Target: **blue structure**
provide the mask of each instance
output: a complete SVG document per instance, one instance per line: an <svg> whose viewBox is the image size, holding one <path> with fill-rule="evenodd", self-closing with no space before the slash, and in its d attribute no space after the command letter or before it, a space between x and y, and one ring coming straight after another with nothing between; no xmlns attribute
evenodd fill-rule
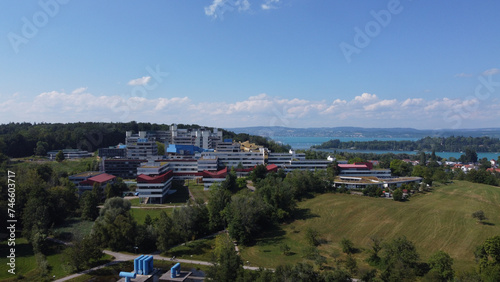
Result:
<svg viewBox="0 0 500 282"><path fill-rule="evenodd" d="M149 275L153 270L153 256L146 256L142 255L134 259L134 271L136 274L145 275Z"/></svg>
<svg viewBox="0 0 500 282"><path fill-rule="evenodd" d="M171 278L176 278L180 273L180 263L176 263L171 269Z"/></svg>
<svg viewBox="0 0 500 282"><path fill-rule="evenodd" d="M136 273L124 272L123 271L119 273L119 276L125 278L125 280L126 282L130 282L131 280L129 279L133 278L135 279L136 277Z"/></svg>
<svg viewBox="0 0 500 282"><path fill-rule="evenodd" d="M166 152L169 153L173 153L185 155L193 155L197 152L199 153L207 151L208 150L192 145L183 145L169 144L168 148L166 148Z"/></svg>

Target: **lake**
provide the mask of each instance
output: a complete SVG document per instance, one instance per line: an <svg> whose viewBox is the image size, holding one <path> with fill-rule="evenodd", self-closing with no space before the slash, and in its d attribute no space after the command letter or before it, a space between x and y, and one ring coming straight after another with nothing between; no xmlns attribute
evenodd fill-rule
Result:
<svg viewBox="0 0 500 282"><path fill-rule="evenodd" d="M289 144L294 149L308 149L314 145L318 145L330 140L334 139L338 139L342 142L351 141L371 141L375 140L384 141L401 141L405 140L414 141L421 139L422 138L381 138L359 137L289 137L275 136L271 138L277 142L285 144ZM335 150L338 151L350 152L367 153L374 153L379 154L392 153L396 154L400 153L413 154L419 153L415 151L400 151L378 150L355 150L343 149L341 150ZM463 153L455 152L436 152L436 156L437 155L443 158L449 159L450 157L454 157L458 159ZM493 159L497 160L500 155L499 153L484 153L478 152L478 158L481 159L485 157L489 160ZM327 151L332 151L330 150L324 150Z"/></svg>

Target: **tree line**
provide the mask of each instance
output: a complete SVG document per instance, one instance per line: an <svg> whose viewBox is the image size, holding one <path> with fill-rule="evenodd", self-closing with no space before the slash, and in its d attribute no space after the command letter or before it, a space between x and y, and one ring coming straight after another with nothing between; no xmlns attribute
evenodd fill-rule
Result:
<svg viewBox="0 0 500 282"><path fill-rule="evenodd" d="M397 141L382 141L378 140L368 141L341 141L337 139L330 140L319 145L312 146L316 149L349 149L354 148L357 150L391 150L396 151L400 150L405 151L427 151L429 152L433 150L437 151L458 152L464 151L468 148L478 152L500 152L500 138L480 137L450 136L452 137L427 137L414 141L407 140Z"/></svg>

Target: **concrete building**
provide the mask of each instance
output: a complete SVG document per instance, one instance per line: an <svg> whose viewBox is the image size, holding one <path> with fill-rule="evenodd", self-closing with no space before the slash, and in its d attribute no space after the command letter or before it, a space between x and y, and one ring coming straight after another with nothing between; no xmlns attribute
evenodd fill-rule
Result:
<svg viewBox="0 0 500 282"><path fill-rule="evenodd" d="M303 159L305 160L291 160L290 162L283 165L282 166L286 173L290 172L294 170L308 170L312 171L319 170L326 170L328 166L333 162L329 160L307 160Z"/></svg>
<svg viewBox="0 0 500 282"><path fill-rule="evenodd" d="M170 169L162 174L157 175L155 174L148 175L144 174L139 174L137 177L137 191L142 202L147 203L153 203L160 204L164 203L169 191L172 186L173 173ZM159 165L156 170L160 172L163 166Z"/></svg>
<svg viewBox="0 0 500 282"><path fill-rule="evenodd" d="M146 131L141 131L134 135L131 131L126 131L126 138L127 158L132 159L147 159L152 158L158 155L158 148L156 142L154 138L147 138L146 135L147 135Z"/></svg>
<svg viewBox="0 0 500 282"><path fill-rule="evenodd" d="M383 189L386 188L390 188L394 189L403 185L404 184L418 184L422 181L422 177L392 177L390 169L373 169L373 164L369 162L364 163L346 164L338 164L340 171L334 182L334 187L339 187L344 186L348 189L363 189L369 186L375 185Z"/></svg>
<svg viewBox="0 0 500 282"><path fill-rule="evenodd" d="M104 157L107 158L126 158L127 154L126 147L125 145L117 145L119 146L114 146L107 148L99 148L98 151L98 156L102 158Z"/></svg>
<svg viewBox="0 0 500 282"><path fill-rule="evenodd" d="M148 161L145 159L109 159L103 158L101 164L101 170L109 174L111 174L124 179L135 179L137 176L137 169L141 164Z"/></svg>
<svg viewBox="0 0 500 282"><path fill-rule="evenodd" d="M56 156L59 151L62 151L65 158L66 159L76 159L88 157L91 157L93 154L83 150L75 149L64 149L60 150L56 150L50 151L47 154L49 159L51 160L55 160Z"/></svg>
<svg viewBox="0 0 500 282"><path fill-rule="evenodd" d="M215 151L218 152L239 152L241 151L240 147L242 146L238 143L233 143L232 139L225 139L224 141L220 142L218 142L215 148Z"/></svg>
<svg viewBox="0 0 500 282"><path fill-rule="evenodd" d="M267 151L263 148L258 152L207 152L201 153L202 158L207 158L214 157L218 158L219 164L220 166L224 166L230 168L232 167L237 168L241 164L242 168L252 168L260 164L265 164L267 157Z"/></svg>
<svg viewBox="0 0 500 282"><path fill-rule="evenodd" d="M366 163L344 164L338 164L340 171L339 175L349 177L369 177L371 176L379 178L392 178L391 171L390 169L381 169L373 170L373 164L368 162Z"/></svg>
<svg viewBox="0 0 500 282"><path fill-rule="evenodd" d="M198 168L198 172L204 171L206 171L204 170L213 172L218 170L219 166L218 162L218 158L215 156L204 156L206 157L199 158L197 161Z"/></svg>
<svg viewBox="0 0 500 282"><path fill-rule="evenodd" d="M201 128L179 129L176 124L171 124L169 131L159 131L148 133L152 137L157 141L164 143L168 145L172 144L179 145L190 145L199 147L205 149L215 149L216 144L222 141L223 132L216 128L212 131L203 127Z"/></svg>

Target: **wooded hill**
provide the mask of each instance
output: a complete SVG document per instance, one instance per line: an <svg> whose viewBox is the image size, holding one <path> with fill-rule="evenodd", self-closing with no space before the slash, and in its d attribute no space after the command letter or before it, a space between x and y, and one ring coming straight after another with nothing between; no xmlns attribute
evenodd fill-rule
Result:
<svg viewBox="0 0 500 282"><path fill-rule="evenodd" d="M459 152L465 151L467 148L479 152L500 152L500 138L478 137L450 136L452 137L426 137L416 141L381 141L377 140L371 141L347 141L343 142L338 139L330 140L319 145L313 146L313 148L320 149L349 149L353 148L357 150L368 150L421 151L436 151Z"/></svg>

